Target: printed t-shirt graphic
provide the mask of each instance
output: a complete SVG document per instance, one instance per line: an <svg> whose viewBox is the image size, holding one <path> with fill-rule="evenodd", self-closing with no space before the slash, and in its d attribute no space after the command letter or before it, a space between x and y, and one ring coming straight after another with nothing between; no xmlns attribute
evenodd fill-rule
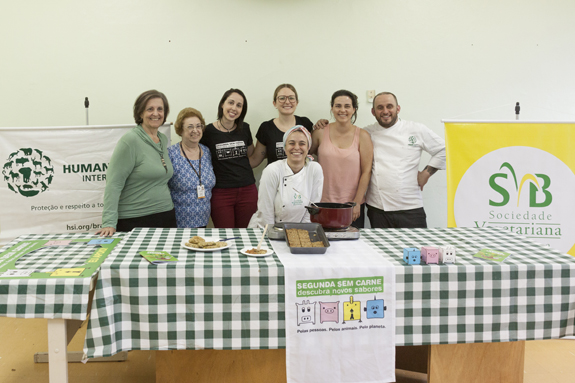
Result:
<svg viewBox="0 0 575 383"><path fill-rule="evenodd" d="M244 141L235 141L231 142L223 143L216 144L216 153L218 160L226 160L243 157L247 155L247 148Z"/></svg>

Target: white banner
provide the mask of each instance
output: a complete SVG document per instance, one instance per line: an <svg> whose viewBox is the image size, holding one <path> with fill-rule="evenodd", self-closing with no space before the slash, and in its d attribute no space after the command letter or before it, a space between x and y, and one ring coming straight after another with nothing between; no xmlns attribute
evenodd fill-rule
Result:
<svg viewBox="0 0 575 383"><path fill-rule="evenodd" d="M3 244L23 234L36 233L59 233L95 231L100 228L107 168L114 149L120 137L136 125L115 125L110 126L35 127L31 128L0 128L0 160L2 164L2 181L0 189L0 243ZM159 129L170 140L170 125L166 124Z"/></svg>
<svg viewBox="0 0 575 383"><path fill-rule="evenodd" d="M291 254L285 241L271 241L272 245L285 269L286 343L287 383L382 383L395 381L395 270L392 264L372 249L360 239L356 241L331 241L326 254Z"/></svg>

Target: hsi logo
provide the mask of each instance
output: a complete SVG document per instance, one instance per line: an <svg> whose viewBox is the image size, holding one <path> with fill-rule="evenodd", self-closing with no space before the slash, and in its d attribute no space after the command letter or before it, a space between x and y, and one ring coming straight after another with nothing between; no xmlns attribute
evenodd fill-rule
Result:
<svg viewBox="0 0 575 383"><path fill-rule="evenodd" d="M549 176L545 174L525 174L522 178L520 183L518 184L516 175L513 167L508 162L504 162L499 169L500 170L507 168L512 177L517 197L517 208L521 199L521 193L526 182L529 182L529 207L546 207L550 205L553 199L551 193L548 189L551 184L551 180ZM510 199L510 193L505 187L497 183L497 179L508 179L508 174L504 173L494 173L489 179L489 184L491 188L501 196L501 201L497 202L490 199L488 205L499 207L507 205ZM538 199L538 194L543 194L543 200Z"/></svg>
<svg viewBox="0 0 575 383"><path fill-rule="evenodd" d="M416 137L412 135L412 136L409 137L408 140L409 143L408 146L413 146L415 145L417 141Z"/></svg>
<svg viewBox="0 0 575 383"><path fill-rule="evenodd" d="M572 217L575 206L575 200L572 196L572 192L575 188L575 174L563 161L546 151L531 147L516 146L501 148L488 153L481 157L466 170L458 184L455 194L453 210L456 226L481 228L486 227L499 227L548 245L567 253L575 244L575 222Z"/></svg>
<svg viewBox="0 0 575 383"><path fill-rule="evenodd" d="M41 150L29 148L22 148L10 154L3 166L3 172L4 179L7 183L8 189L17 194L27 197L32 197L47 190L53 179L54 175L54 169L51 159L47 156Z"/></svg>

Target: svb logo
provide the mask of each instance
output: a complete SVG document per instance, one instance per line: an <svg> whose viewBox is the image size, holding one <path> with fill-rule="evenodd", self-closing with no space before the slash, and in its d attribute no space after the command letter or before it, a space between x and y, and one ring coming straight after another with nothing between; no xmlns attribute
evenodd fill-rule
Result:
<svg viewBox="0 0 575 383"><path fill-rule="evenodd" d="M510 193L508 189L498 183L498 179L508 179L508 175L512 176L514 188L512 192L517 193L517 207L519 207L519 203L521 199L521 195L525 183L529 183L529 207L546 207L550 205L553 199L550 191L548 190L551 184L551 180L549 176L541 173L533 174L525 174L518 185L516 174L512 165L505 161L498 170L507 169L509 174L502 172L493 174L489 179L489 185L494 191L500 195L501 199L500 201L489 200L489 205L498 207L505 206L510 202Z"/></svg>
<svg viewBox="0 0 575 383"><path fill-rule="evenodd" d="M293 197L292 205L295 206L303 205L303 202L302 197L299 193L295 193L294 192Z"/></svg>
<svg viewBox="0 0 575 383"><path fill-rule="evenodd" d="M498 227L549 245L560 251L567 252L575 245L575 221L572 216L575 206L575 200L572 196L572 192L575 188L575 174L564 162L549 152L533 147L516 146L501 148L488 153L480 158L467 169L459 182L454 198L453 212L456 226L463 227Z"/></svg>
<svg viewBox="0 0 575 383"><path fill-rule="evenodd" d="M413 146L415 145L417 141L416 137L412 135L412 136L409 137L408 140L409 143L408 146Z"/></svg>

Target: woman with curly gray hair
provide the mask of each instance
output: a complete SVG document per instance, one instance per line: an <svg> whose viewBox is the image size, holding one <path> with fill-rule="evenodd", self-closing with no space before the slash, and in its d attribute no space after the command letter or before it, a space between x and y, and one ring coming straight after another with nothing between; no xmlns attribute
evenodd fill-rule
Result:
<svg viewBox="0 0 575 383"><path fill-rule="evenodd" d="M204 145L199 143L205 129L205 121L201 113L193 108L184 108L179 114L175 123L175 131L182 139L180 143L170 146L168 150L170 158L174 168L174 174L168 184L175 207L177 224L178 228L187 228L206 227L209 221L210 213L210 203L212 195L212 190L216 182L211 160L211 151Z"/></svg>

